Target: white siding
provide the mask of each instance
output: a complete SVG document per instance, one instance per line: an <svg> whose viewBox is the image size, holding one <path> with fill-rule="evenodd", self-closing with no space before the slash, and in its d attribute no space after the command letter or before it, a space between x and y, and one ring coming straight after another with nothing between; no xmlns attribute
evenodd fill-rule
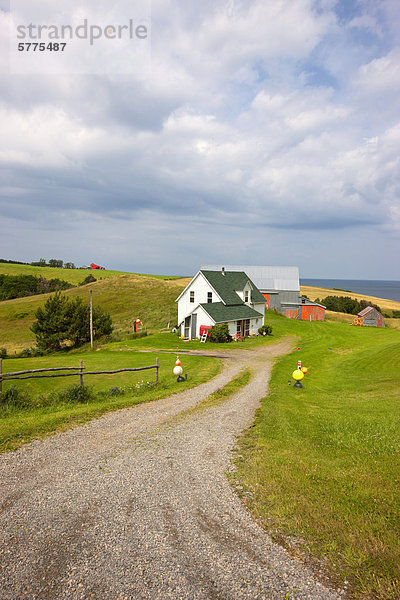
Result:
<svg viewBox="0 0 400 600"><path fill-rule="evenodd" d="M181 324L184 319L201 303L207 303L207 293L211 291L213 294L212 298L214 302L220 302L221 298L216 294L208 282L201 273L198 273L185 290L178 301L178 324ZM194 290L194 303L190 303L190 292Z"/></svg>
<svg viewBox="0 0 400 600"><path fill-rule="evenodd" d="M251 286L249 282L248 281L242 290L235 290L235 291L238 295L242 301L245 301L245 291L248 291L249 298L249 302L246 303L249 304L250 304L251 296L251 290L252 290Z"/></svg>
<svg viewBox="0 0 400 600"><path fill-rule="evenodd" d="M258 329L263 326L264 322L264 318L262 317L258 318L260 319L253 319L250 324L250 333L252 334L256 334L258 333Z"/></svg>
<svg viewBox="0 0 400 600"><path fill-rule="evenodd" d="M202 307L198 307L197 314L197 320L196 337L200 337L200 326L213 326L215 323L207 313L206 313Z"/></svg>
<svg viewBox="0 0 400 600"><path fill-rule="evenodd" d="M250 335L255 335L258 333L258 329L264 324L264 319L261 315L260 318L254 318L250 319L250 329L249 331ZM228 323L229 331L230 335L233 337L237 332L237 320Z"/></svg>
<svg viewBox="0 0 400 600"><path fill-rule="evenodd" d="M228 323L229 333L232 337L235 335L236 335L237 329L237 322L235 321Z"/></svg>
<svg viewBox="0 0 400 600"><path fill-rule="evenodd" d="M265 316L265 303L259 303L252 305L252 309L253 307L255 311L259 312L262 316L263 320Z"/></svg>
<svg viewBox="0 0 400 600"><path fill-rule="evenodd" d="M211 318L204 310L201 306L197 306L192 312L184 316L186 317L194 313L197 315L196 328L195 337L198 338L200 337L200 326L213 326L215 323ZM184 319L181 325L180 334L184 336ZM189 336L191 336L191 327L190 328ZM190 337L190 339L194 339L192 338Z"/></svg>

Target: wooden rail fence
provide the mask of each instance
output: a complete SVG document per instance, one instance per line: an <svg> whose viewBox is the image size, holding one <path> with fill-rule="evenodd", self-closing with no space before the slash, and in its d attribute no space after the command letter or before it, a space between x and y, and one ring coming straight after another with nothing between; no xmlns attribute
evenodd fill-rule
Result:
<svg viewBox="0 0 400 600"><path fill-rule="evenodd" d="M140 371L152 369L156 370L155 382L157 383L159 379L159 360L157 356L155 365L135 368L123 368L114 370L92 371L84 371L86 367L83 366L83 361L79 360L79 367L66 367L46 368L3 373L2 368L2 363L3 359L0 358L0 400L1 402L2 388L3 381L14 380L22 380L34 378L52 378L57 377L80 376L80 385L83 386L83 375L113 374L123 372ZM56 371L75 371L70 373L53 373ZM51 371L51 374L37 374L40 373L47 373Z"/></svg>

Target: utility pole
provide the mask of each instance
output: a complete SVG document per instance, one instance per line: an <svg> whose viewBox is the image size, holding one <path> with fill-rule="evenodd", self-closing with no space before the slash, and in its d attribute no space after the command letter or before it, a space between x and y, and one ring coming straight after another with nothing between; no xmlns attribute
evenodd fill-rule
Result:
<svg viewBox="0 0 400 600"><path fill-rule="evenodd" d="M91 349L93 349L93 315L92 296L92 290L90 290L90 337Z"/></svg>

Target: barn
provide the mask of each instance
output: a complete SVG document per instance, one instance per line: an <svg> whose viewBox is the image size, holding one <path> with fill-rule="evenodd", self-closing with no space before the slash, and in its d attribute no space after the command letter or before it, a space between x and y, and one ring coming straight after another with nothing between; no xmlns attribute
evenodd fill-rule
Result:
<svg viewBox="0 0 400 600"><path fill-rule="evenodd" d="M383 328L385 327L385 323L383 315L376 309L372 307L368 306L360 312L359 312L355 321L359 321L357 324L364 326L378 327Z"/></svg>
<svg viewBox="0 0 400 600"><path fill-rule="evenodd" d="M300 320L315 321L324 321L325 317L325 307L308 299L301 296L300 291L299 271L298 267L290 266L253 266L225 265L226 270L245 272L260 291L265 299L266 308L276 310L289 318ZM201 269L213 271L219 271L224 265L202 265Z"/></svg>

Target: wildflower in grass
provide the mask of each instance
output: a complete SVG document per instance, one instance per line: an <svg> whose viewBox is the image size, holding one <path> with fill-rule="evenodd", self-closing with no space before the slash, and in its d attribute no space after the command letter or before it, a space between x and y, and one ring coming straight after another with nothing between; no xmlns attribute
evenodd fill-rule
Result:
<svg viewBox="0 0 400 600"><path fill-rule="evenodd" d="M110 389L109 390L109 394L112 396L119 396L124 394L125 392L126 391L122 388L118 388L120 387L116 386Z"/></svg>

